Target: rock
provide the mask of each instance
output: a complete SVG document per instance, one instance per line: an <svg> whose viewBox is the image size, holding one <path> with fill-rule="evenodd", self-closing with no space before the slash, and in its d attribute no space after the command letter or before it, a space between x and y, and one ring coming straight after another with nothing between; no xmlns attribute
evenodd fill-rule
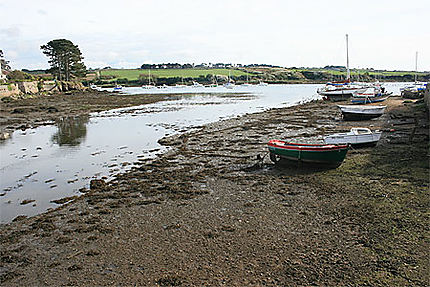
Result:
<svg viewBox="0 0 430 287"><path fill-rule="evenodd" d="M5 140L9 138L10 138L10 133L6 132L0 132L0 140Z"/></svg>
<svg viewBox="0 0 430 287"><path fill-rule="evenodd" d="M25 205L35 201L34 199L26 199L22 201L21 202L20 204L22 205Z"/></svg>

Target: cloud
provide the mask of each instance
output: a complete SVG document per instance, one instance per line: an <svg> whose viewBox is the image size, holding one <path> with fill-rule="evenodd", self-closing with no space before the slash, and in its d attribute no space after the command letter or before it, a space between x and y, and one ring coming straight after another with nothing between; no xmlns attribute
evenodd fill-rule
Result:
<svg viewBox="0 0 430 287"><path fill-rule="evenodd" d="M48 14L45 10L41 9L40 8L37 12L38 14L43 15L47 15Z"/></svg>
<svg viewBox="0 0 430 287"><path fill-rule="evenodd" d="M16 38L20 36L21 35L21 31L19 27L15 26L10 26L12 27L0 29L0 35L1 35L12 38Z"/></svg>

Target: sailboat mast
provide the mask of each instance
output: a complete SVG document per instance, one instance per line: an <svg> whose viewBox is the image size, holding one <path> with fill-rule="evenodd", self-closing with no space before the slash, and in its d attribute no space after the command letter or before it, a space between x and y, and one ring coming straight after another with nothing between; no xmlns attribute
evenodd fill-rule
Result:
<svg viewBox="0 0 430 287"><path fill-rule="evenodd" d="M416 52L415 67L415 82L417 82L417 72L418 74L417 66L418 52L417 50Z"/></svg>
<svg viewBox="0 0 430 287"><path fill-rule="evenodd" d="M347 78L348 82L350 80L350 76L349 61L349 57L348 42L348 34L346 34L346 44L347 60Z"/></svg>
<svg viewBox="0 0 430 287"><path fill-rule="evenodd" d="M151 84L150 82L151 80L150 68L149 70L148 82L148 86Z"/></svg>

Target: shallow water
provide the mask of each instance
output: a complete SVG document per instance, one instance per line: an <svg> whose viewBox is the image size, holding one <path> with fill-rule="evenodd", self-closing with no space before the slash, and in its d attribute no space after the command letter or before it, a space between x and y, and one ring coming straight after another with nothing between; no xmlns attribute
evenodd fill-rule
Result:
<svg viewBox="0 0 430 287"><path fill-rule="evenodd" d="M208 123L249 113L253 113L276 107L284 107L317 98L316 89L322 85L271 85L261 86L236 87L233 89L219 88L179 88L144 90L140 88L125 88L123 92L131 94L156 93L178 94L178 99L128 108L112 110L81 117L72 117L60 119L55 125L46 126L14 132L9 140L0 142L0 211L1 223L9 222L18 215L34 215L59 206L53 200L80 194L79 188L88 187L90 179L99 178L110 179L134 166L138 161L153 158L158 154L166 151L166 147L160 145L156 142L164 136L189 131ZM394 83L386 86L389 91L398 91L398 84ZM27 204L24 200L32 201Z"/></svg>

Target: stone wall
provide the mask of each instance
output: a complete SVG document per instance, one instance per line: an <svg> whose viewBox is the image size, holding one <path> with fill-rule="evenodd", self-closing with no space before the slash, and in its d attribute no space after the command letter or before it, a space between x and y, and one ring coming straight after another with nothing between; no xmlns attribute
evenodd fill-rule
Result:
<svg viewBox="0 0 430 287"><path fill-rule="evenodd" d="M83 90L86 88L79 82L52 81L37 82L39 81L33 81L29 82L22 82L7 84L0 84L0 98L7 97L14 97L24 95L28 95L42 93L40 92L53 93L64 92L74 90Z"/></svg>
<svg viewBox="0 0 430 287"><path fill-rule="evenodd" d="M425 101L429 111L430 113L430 81L428 84L427 82L427 86L424 96L424 101Z"/></svg>
<svg viewBox="0 0 430 287"><path fill-rule="evenodd" d="M0 98L3 97L11 97L16 96L21 94L21 92L19 89L17 84L3 84L5 85L0 85Z"/></svg>

